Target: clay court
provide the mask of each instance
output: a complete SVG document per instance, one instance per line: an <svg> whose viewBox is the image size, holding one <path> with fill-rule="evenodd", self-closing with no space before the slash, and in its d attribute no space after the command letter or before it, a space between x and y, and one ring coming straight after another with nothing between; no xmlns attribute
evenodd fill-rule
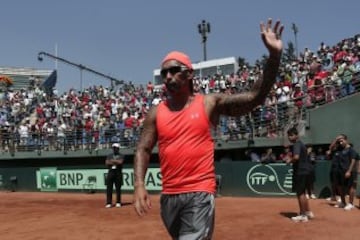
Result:
<svg viewBox="0 0 360 240"><path fill-rule="evenodd" d="M44 193L0 192L0 231L2 240L15 240L19 239L34 240L74 240L151 239L169 239L159 216L159 195L152 195L153 207L147 216L141 218L137 216L131 203L132 195L123 196L123 208L104 209L104 194L100 193L91 194L79 193ZM218 197L216 201L216 223L214 239L254 239L258 240L281 239L354 239L359 232L360 214L358 207L349 212L335 208L323 199L310 200L311 206L317 218L306 223L294 223L288 218L296 214L298 208L295 198L258 198Z"/></svg>

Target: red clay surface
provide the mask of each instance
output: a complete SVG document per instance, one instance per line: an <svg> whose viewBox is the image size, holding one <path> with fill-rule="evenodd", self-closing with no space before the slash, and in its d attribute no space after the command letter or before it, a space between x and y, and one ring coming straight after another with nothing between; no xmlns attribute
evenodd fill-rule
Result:
<svg viewBox="0 0 360 240"><path fill-rule="evenodd" d="M137 216L131 203L132 195L123 195L123 208L104 209L105 193L92 194L78 193L40 193L0 192L0 240L29 240L53 240L57 239L68 240L103 240L122 239L126 240L135 239L170 239L162 224L159 214L159 195L152 196L153 207L147 216L141 218ZM293 216L298 210L296 198L253 198L221 197L216 199L216 221L214 239L252 239L256 240L287 239L327 239L356 239L360 228L360 211L357 207L350 212L335 208L323 199L310 200L311 207L316 216L314 220L304 223L293 223L288 216Z"/></svg>

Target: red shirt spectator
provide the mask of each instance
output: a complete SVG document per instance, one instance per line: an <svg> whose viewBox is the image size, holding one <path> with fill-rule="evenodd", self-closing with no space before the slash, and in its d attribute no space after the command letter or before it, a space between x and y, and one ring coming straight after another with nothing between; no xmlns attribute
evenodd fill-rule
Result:
<svg viewBox="0 0 360 240"><path fill-rule="evenodd" d="M147 85L147 94L149 95L153 93L154 87L154 86L150 80Z"/></svg>
<svg viewBox="0 0 360 240"><path fill-rule="evenodd" d="M212 92L214 90L215 86L215 79L213 78L211 78L209 82L209 88Z"/></svg>
<svg viewBox="0 0 360 240"><path fill-rule="evenodd" d="M279 160L283 162L285 162L287 158L291 157L292 155L291 150L290 152L290 148L289 146L285 146L283 151L279 156Z"/></svg>
<svg viewBox="0 0 360 240"><path fill-rule="evenodd" d="M106 101L104 105L105 110L110 111L111 111L111 104L116 101L113 101L115 100L110 99Z"/></svg>
<svg viewBox="0 0 360 240"><path fill-rule="evenodd" d="M125 119L124 124L125 128L133 128L136 120L134 117L129 114L129 116Z"/></svg>
<svg viewBox="0 0 360 240"><path fill-rule="evenodd" d="M91 117L88 117L85 123L85 126L84 127L86 132L90 132L92 131L94 126L94 122L92 121Z"/></svg>
<svg viewBox="0 0 360 240"><path fill-rule="evenodd" d="M321 70L319 71L315 74L315 75L314 79L318 79L316 78L321 79L326 79L328 77L329 73L327 71Z"/></svg>
<svg viewBox="0 0 360 240"><path fill-rule="evenodd" d="M44 112L42 106L40 104L36 107L36 111L38 118L42 118L44 116Z"/></svg>
<svg viewBox="0 0 360 240"><path fill-rule="evenodd" d="M314 78L308 78L307 80L307 84L306 82L307 86L308 92L312 92L313 94L314 89L313 91L315 83L315 82Z"/></svg>
<svg viewBox="0 0 360 240"><path fill-rule="evenodd" d="M292 98L294 101L294 103L299 109L302 108L303 104L303 99L302 97L304 96L304 92L301 89L301 87L298 83L297 85L296 83L295 88L292 94Z"/></svg>
<svg viewBox="0 0 360 240"><path fill-rule="evenodd" d="M314 84L314 93L315 101L316 103L320 103L320 102L324 101L325 94L324 87L322 80L318 78L316 78Z"/></svg>
<svg viewBox="0 0 360 240"><path fill-rule="evenodd" d="M87 105L88 104L90 100L90 96L85 92L84 92L81 98L82 104L83 105Z"/></svg>
<svg viewBox="0 0 360 240"><path fill-rule="evenodd" d="M343 50L338 52L337 52L334 57L334 61L337 62L341 61L342 60L347 56L347 52Z"/></svg>

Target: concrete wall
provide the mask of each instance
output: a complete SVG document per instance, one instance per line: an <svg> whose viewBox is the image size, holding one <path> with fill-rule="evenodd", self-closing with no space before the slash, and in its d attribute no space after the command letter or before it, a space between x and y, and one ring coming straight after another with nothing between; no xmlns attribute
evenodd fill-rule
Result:
<svg viewBox="0 0 360 240"><path fill-rule="evenodd" d="M333 103L321 106L309 112L310 122L308 133L309 133L309 137L314 144L329 143L340 133L346 134L357 150L360 150L360 94L359 93L339 100Z"/></svg>

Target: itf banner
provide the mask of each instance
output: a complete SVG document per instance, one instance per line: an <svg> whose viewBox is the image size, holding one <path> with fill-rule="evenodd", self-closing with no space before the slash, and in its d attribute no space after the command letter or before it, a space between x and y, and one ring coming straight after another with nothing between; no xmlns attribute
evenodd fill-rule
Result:
<svg viewBox="0 0 360 240"><path fill-rule="evenodd" d="M258 164L253 166L247 171L246 178L246 182L249 189L254 193L260 195L295 195L292 191L292 181L293 171L291 167L284 164L268 164L266 165L262 164Z"/></svg>

